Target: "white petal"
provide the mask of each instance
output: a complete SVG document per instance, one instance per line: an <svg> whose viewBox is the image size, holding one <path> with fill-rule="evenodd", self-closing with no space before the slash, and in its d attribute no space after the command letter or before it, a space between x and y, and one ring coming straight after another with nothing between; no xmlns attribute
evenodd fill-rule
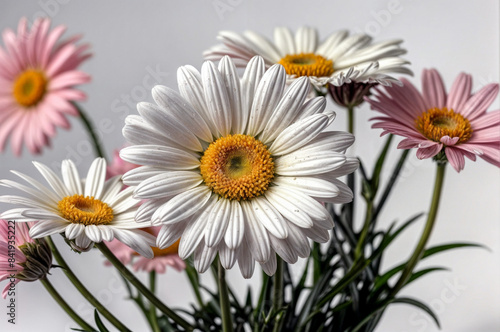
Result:
<svg viewBox="0 0 500 332"><path fill-rule="evenodd" d="M307 229L303 229L302 231L304 234L315 242L321 243L325 243L330 240L330 235L328 230L320 228L321 227L314 227Z"/></svg>
<svg viewBox="0 0 500 332"><path fill-rule="evenodd" d="M28 222L34 220L31 218L27 218L22 216L22 212L26 210L26 208L15 208L13 209L7 210L0 214L0 219L9 220L14 220L17 222Z"/></svg>
<svg viewBox="0 0 500 332"><path fill-rule="evenodd" d="M225 84L221 74L212 62L206 61L202 66L202 70L201 70L205 101L207 105L210 117L220 135L225 136L231 133L232 114L231 109L231 104Z"/></svg>
<svg viewBox="0 0 500 332"><path fill-rule="evenodd" d="M307 102L302 105L301 109L298 113L297 117L293 121L296 122L300 120L310 116L318 113L322 113L325 109L327 104L326 101L325 97L319 96L308 100Z"/></svg>
<svg viewBox="0 0 500 332"><path fill-rule="evenodd" d="M63 180L66 186L72 193L82 195L83 193L81 182L81 178L80 177L77 169L73 161L69 160L63 160L62 165L62 174Z"/></svg>
<svg viewBox="0 0 500 332"><path fill-rule="evenodd" d="M36 201L38 205L50 207L48 206L57 206L58 200L52 192L51 195L46 196L44 191L41 191L37 189L31 188L10 180L5 179L0 181L0 185L11 188L23 191L28 196L27 198L31 200Z"/></svg>
<svg viewBox="0 0 500 332"><path fill-rule="evenodd" d="M203 185L189 190L174 197L165 204L163 205L154 213L152 218L153 222L161 222L165 224L172 224L184 220L192 215L206 204L212 195L212 191Z"/></svg>
<svg viewBox="0 0 500 332"><path fill-rule="evenodd" d="M272 188L273 190L272 194L279 196L285 201L290 202L289 209L298 209L304 212L310 216L313 221L315 225L318 225L324 228L333 228L333 221L331 217L324 207L319 202L307 195L289 186L277 186Z"/></svg>
<svg viewBox="0 0 500 332"><path fill-rule="evenodd" d="M86 236L85 232L82 232L81 234L74 239L74 241L77 247L80 248L81 251L85 251L90 249L90 245L91 247L93 244L91 240Z"/></svg>
<svg viewBox="0 0 500 332"><path fill-rule="evenodd" d="M292 249L296 252L299 257L304 258L309 257L311 248L307 237L302 230L302 229L292 224L288 224L289 228L289 235L287 240L290 244Z"/></svg>
<svg viewBox="0 0 500 332"><path fill-rule="evenodd" d="M293 187L298 190L307 195L317 197L335 197L340 193L340 189L332 183L326 180L312 177L289 177L281 176L275 178L274 183L280 186L289 186Z"/></svg>
<svg viewBox="0 0 500 332"><path fill-rule="evenodd" d="M270 234L270 242L272 247L281 258L286 262L290 264L294 264L298 261L298 256L290 245L286 240L287 239L278 239Z"/></svg>
<svg viewBox="0 0 500 332"><path fill-rule="evenodd" d="M346 159L344 155L334 152L325 152L322 154L311 154L295 153L283 156L279 158L275 159L275 172L280 175L287 176L312 176L334 170L344 164Z"/></svg>
<svg viewBox="0 0 500 332"><path fill-rule="evenodd" d="M163 107L166 111L175 117L195 135L205 141L211 141L212 137L210 129L201 114L203 112L198 109L193 108L179 93L165 86L158 85L153 88L153 97L157 103Z"/></svg>
<svg viewBox="0 0 500 332"><path fill-rule="evenodd" d="M300 27L297 31L295 37L296 49L297 53L314 53L316 49L318 40L317 32L315 29L308 27Z"/></svg>
<svg viewBox="0 0 500 332"><path fill-rule="evenodd" d="M212 197L210 201L206 204L205 208L199 210L191 219L188 223L181 237L181 239L178 252L181 259L185 259L190 256L203 238L203 234L208 218L208 216L215 203L216 199L215 197Z"/></svg>
<svg viewBox="0 0 500 332"><path fill-rule="evenodd" d="M204 181L203 180L200 174L196 172L186 171L177 171L173 172L164 172L149 178L140 183L134 192L134 197L142 199L157 198L168 196L172 196L195 187Z"/></svg>
<svg viewBox="0 0 500 332"><path fill-rule="evenodd" d="M168 172L168 170L162 167L152 166L140 166L129 171L124 174L122 178L123 182L127 185L132 186L138 186L141 182L154 176Z"/></svg>
<svg viewBox="0 0 500 332"><path fill-rule="evenodd" d="M12 170L11 172L24 180L36 189L40 191L44 197L46 197L50 200L55 201L53 202L57 202L63 197L57 197L54 192L50 190L42 184L36 180L31 177L19 172L15 171Z"/></svg>
<svg viewBox="0 0 500 332"><path fill-rule="evenodd" d="M334 56L338 45L347 37L348 33L348 32L344 30L333 33L329 37L320 45L319 45L316 51L316 54L321 55L326 58L328 59L335 60Z"/></svg>
<svg viewBox="0 0 500 332"><path fill-rule="evenodd" d="M263 270L268 276L272 276L275 274L277 266L277 263L276 254L272 253L268 261L264 263L260 263L261 266Z"/></svg>
<svg viewBox="0 0 500 332"><path fill-rule="evenodd" d="M224 239L226 244L229 249L234 249L240 246L243 239L244 233L245 223L243 211L239 202L234 199L231 203L231 213L225 235Z"/></svg>
<svg viewBox="0 0 500 332"><path fill-rule="evenodd" d="M210 266L214 259L216 254L217 254L217 248L212 248L208 247L203 244L200 244L196 249L194 253L194 266L199 273L204 273Z"/></svg>
<svg viewBox="0 0 500 332"><path fill-rule="evenodd" d="M317 137L310 141L305 148L310 149L316 149L318 152L320 148L321 149L327 151L329 150L337 152L343 152L349 147L353 144L355 139L353 135L349 133L340 131L331 131L329 132L324 132L320 133Z"/></svg>
<svg viewBox="0 0 500 332"><path fill-rule="evenodd" d="M277 105L259 138L265 144L272 141L287 127L288 127L297 116L309 92L310 84L308 77L304 76L297 79L291 84L284 94L278 105Z"/></svg>
<svg viewBox="0 0 500 332"><path fill-rule="evenodd" d="M218 133L214 123L212 121L205 101L201 75L193 66L187 65L187 66L178 67L177 76L179 91L182 97L190 102L194 109L196 109L209 128L212 135L216 136ZM199 137L211 143L211 137L203 137Z"/></svg>
<svg viewBox="0 0 500 332"><path fill-rule="evenodd" d="M287 237L288 235L287 229L285 221L279 212L268 201L265 196L260 196L251 200L253 211L256 218L267 230L271 234L278 238L282 239Z"/></svg>
<svg viewBox="0 0 500 332"><path fill-rule="evenodd" d="M70 195L70 193L62 181L58 178L56 174L45 165L37 162L33 162L34 165L43 176L51 187L56 193L60 198L65 197Z"/></svg>
<svg viewBox="0 0 500 332"><path fill-rule="evenodd" d="M180 238L186 227L186 223L179 223L172 225L163 225L159 232L157 237L156 242L157 247L162 249L167 248L174 244Z"/></svg>
<svg viewBox="0 0 500 332"><path fill-rule="evenodd" d="M85 235L92 241L96 243L98 243L102 242L102 235L100 229L95 225L87 225L85 228Z"/></svg>
<svg viewBox="0 0 500 332"><path fill-rule="evenodd" d="M288 28L282 27L277 27L274 31L274 39L281 57L283 57L288 54L297 54L295 44L294 38L291 32Z"/></svg>
<svg viewBox="0 0 500 332"><path fill-rule="evenodd" d="M146 201L147 202L142 203L137 212L135 216L135 218L136 222L141 223L147 222L150 223L151 221L152 216L157 209L171 199L171 196L166 198L154 199Z"/></svg>
<svg viewBox="0 0 500 332"><path fill-rule="evenodd" d="M329 115L323 113L319 114L316 114L304 119L300 120L283 130L278 136L269 149L272 155L283 155L291 152L305 145L314 138L327 127L331 118Z"/></svg>
<svg viewBox="0 0 500 332"><path fill-rule="evenodd" d="M331 179L332 182L340 191L338 195L334 197L318 197L318 200L325 202L329 202L337 204L342 204L351 202L353 199L353 195L352 191L348 186L337 179Z"/></svg>
<svg viewBox="0 0 500 332"><path fill-rule="evenodd" d="M116 175L105 182L101 199L101 201L105 202L109 202L110 201L122 190L123 186L123 184L121 180L121 175Z"/></svg>
<svg viewBox="0 0 500 332"><path fill-rule="evenodd" d="M284 197L276 193L275 187L270 187L266 193L266 197L269 201L279 212L283 217L287 219L291 222L302 228L309 228L313 226L313 222L310 216L299 208L293 206L293 202L287 199L288 196Z"/></svg>
<svg viewBox="0 0 500 332"><path fill-rule="evenodd" d="M229 220L231 214L230 201L226 199L219 199L214 205L208 217L207 223L205 227L204 238L205 243L207 247L212 247L217 246L224 236L226 231Z"/></svg>
<svg viewBox="0 0 500 332"><path fill-rule="evenodd" d="M228 270L232 268L236 262L237 258L237 253L235 249L231 249L221 243L222 244L219 249L219 256L221 264L224 268L224 269Z"/></svg>
<svg viewBox="0 0 500 332"><path fill-rule="evenodd" d="M274 62L278 62L282 57L276 48L271 42L261 35L254 32L250 30L244 31L244 36L253 43L253 47L256 51L256 53L264 57L273 61Z"/></svg>
<svg viewBox="0 0 500 332"><path fill-rule="evenodd" d="M103 191L103 187L105 182L106 172L106 162L104 158L96 158L91 165L88 172L85 182L84 196L94 197L99 200Z"/></svg>
<svg viewBox="0 0 500 332"><path fill-rule="evenodd" d="M251 278L253 274L255 265L255 261L252 257L252 255L246 243L246 241L243 241L241 246L238 252L238 262L239 268L243 277L246 279Z"/></svg>
<svg viewBox="0 0 500 332"><path fill-rule="evenodd" d="M232 118L231 123L233 126L233 133L234 131L234 124L239 124L243 123L242 102L241 98L240 83L239 77L234 64L228 56L224 56L219 63L219 70L222 76L223 81L225 85L230 105L230 109L232 114Z"/></svg>
<svg viewBox="0 0 500 332"><path fill-rule="evenodd" d="M141 145L137 146L130 146L125 148L120 151L120 157L124 160L132 163L150 166L164 167L170 170L184 170L193 169L199 167L199 161L197 157L189 152L168 146L152 145Z"/></svg>
<svg viewBox="0 0 500 332"><path fill-rule="evenodd" d="M254 213L253 208L250 202L244 201L240 203L246 216L245 217L246 222L245 227L245 236L246 242L251 253L253 258L259 262L264 262L268 260L270 255L270 248L269 237L267 231L260 221L257 218Z"/></svg>
<svg viewBox="0 0 500 332"><path fill-rule="evenodd" d="M22 216L36 220L52 220L62 222L68 222L68 220L67 220L55 213L44 209L26 209L22 212Z"/></svg>
<svg viewBox="0 0 500 332"><path fill-rule="evenodd" d="M137 109L141 116L145 119L148 124L164 135L170 140L174 142L177 142L188 149L199 152L203 150L199 140L197 138L183 123L188 121L179 121L169 110L165 105L159 106L145 102L141 102L137 104Z"/></svg>
<svg viewBox="0 0 500 332"><path fill-rule="evenodd" d="M74 239L78 236L84 232L85 228L86 227L82 224L74 223L69 223L66 228L65 231L65 237L70 240Z"/></svg>
<svg viewBox="0 0 500 332"><path fill-rule="evenodd" d="M114 238L114 235L112 229L111 231L111 227L103 225L97 225L97 228L100 230L102 238L105 241L111 242Z"/></svg>
<svg viewBox="0 0 500 332"><path fill-rule="evenodd" d="M128 187L123 190L106 202L113 210L113 214L120 214L130 209L138 204L140 200L133 199L132 195L134 187Z"/></svg>
<svg viewBox="0 0 500 332"><path fill-rule="evenodd" d="M138 230L124 230L113 228L114 237L119 241L123 243L131 248L141 255L151 260L154 256L151 246L153 246L155 242L155 237L152 235L146 232Z"/></svg>
<svg viewBox="0 0 500 332"><path fill-rule="evenodd" d="M30 237L34 239L43 237L63 232L68 225L68 222L65 222L57 220L45 220L39 222L32 226L29 232Z"/></svg>
<svg viewBox="0 0 500 332"><path fill-rule="evenodd" d="M122 131L123 135L127 141L134 145L168 145L177 148L183 149L183 146L173 141L165 135L154 128L147 123L141 116L137 115L129 115L125 120L125 125Z"/></svg>
<svg viewBox="0 0 500 332"><path fill-rule="evenodd" d="M246 128L254 97L255 92L258 85L264 74L265 70L265 65L264 61L262 57L256 56L251 59L246 68L241 81L241 93L242 113L238 120L241 122L233 123L233 132L236 134L243 134Z"/></svg>
<svg viewBox="0 0 500 332"><path fill-rule="evenodd" d="M274 65L267 70L257 86L254 97L249 117L248 127L247 128L246 133L251 136L255 136L263 130L265 125L269 119L274 109L278 104L286 84L286 73L284 69L281 65Z"/></svg>

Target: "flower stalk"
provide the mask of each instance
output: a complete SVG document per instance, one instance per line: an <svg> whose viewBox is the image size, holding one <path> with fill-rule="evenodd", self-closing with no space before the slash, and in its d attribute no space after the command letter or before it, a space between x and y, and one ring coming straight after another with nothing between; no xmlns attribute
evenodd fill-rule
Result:
<svg viewBox="0 0 500 332"><path fill-rule="evenodd" d="M446 164L445 162L437 162L436 176L435 181L433 195L428 216L423 233L411 257L405 267L399 279L389 294L389 298L394 297L404 286L412 274L413 270L421 258L431 234L434 226L439 206L443 183L444 183L444 179Z"/></svg>
<svg viewBox="0 0 500 332"><path fill-rule="evenodd" d="M82 283L74 273L68 265L60 253L58 249L50 236L47 236L45 239L49 245L56 260L59 265L63 270L65 274L75 287L98 311L102 315L112 324L118 329L125 332L130 331L127 327L102 305Z"/></svg>
<svg viewBox="0 0 500 332"><path fill-rule="evenodd" d="M223 332L233 332L233 324L231 316L229 299L228 288L225 277L225 271L222 265L218 259L218 273L217 275L219 291L221 315Z"/></svg>
<svg viewBox="0 0 500 332"><path fill-rule="evenodd" d="M93 125L90 119L79 105L75 103L73 103L78 112L84 126L91 139L96 156L99 157L106 159L105 156L98 139L95 133Z"/></svg>
<svg viewBox="0 0 500 332"><path fill-rule="evenodd" d="M185 320L169 308L162 302L140 281L135 277L133 273L128 270L121 262L109 249L104 243L96 243L95 245L112 264L122 275L126 279L141 293L157 308L179 325L183 327L186 331L192 331L194 328Z"/></svg>
<svg viewBox="0 0 500 332"><path fill-rule="evenodd" d="M79 316L71 307L62 297L52 285L47 278L39 279L43 285L49 293L64 311L82 328L87 331L96 331L96 329L94 328Z"/></svg>

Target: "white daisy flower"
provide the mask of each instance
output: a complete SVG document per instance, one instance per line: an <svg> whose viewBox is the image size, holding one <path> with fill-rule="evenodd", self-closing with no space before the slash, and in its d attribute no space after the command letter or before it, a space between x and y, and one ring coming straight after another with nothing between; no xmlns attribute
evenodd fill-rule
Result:
<svg viewBox="0 0 500 332"><path fill-rule="evenodd" d="M413 74L406 66L409 62L399 57L407 51L399 46L403 40L392 40L371 44L372 38L364 34L349 36L348 31L340 31L333 33L320 44L317 30L309 27L302 27L297 30L294 36L288 28L279 27L274 30L274 43L254 31L246 31L241 34L230 31L221 31L217 37L223 43L215 46L204 52L205 59L215 61L227 55L234 59L236 66L244 67L253 56L258 55L263 57L267 68L274 64L278 63L284 66L288 75L289 81L302 76L308 76L317 88L330 84L336 86L341 86L346 83L379 83L388 87L393 83L400 85L400 81L388 74L394 73L407 74Z"/></svg>
<svg viewBox="0 0 500 332"><path fill-rule="evenodd" d="M151 247L156 240L152 235L137 229L145 226L135 222L134 217L137 210L138 201L132 197L133 191L130 187L122 190L123 185L119 176L114 177L105 182L106 170L106 163L104 159L98 158L92 163L85 180L80 179L76 166L71 160L63 160L62 165L62 180L51 170L47 166L37 162L32 162L49 184L50 188L24 174L15 171L11 171L33 187L29 187L11 180L0 180L0 185L19 190L24 192L25 196L5 195L0 197L0 202L24 206L6 211L0 215L0 219L13 220L18 222L39 221L30 228L29 235L35 239L59 233L64 233L65 238L70 241L73 247L80 251L88 250L96 243L103 241L111 241L115 238L145 257L152 258L153 254Z"/></svg>
<svg viewBox="0 0 500 332"><path fill-rule="evenodd" d="M179 255L183 260L194 253L194 265L199 272L205 272L218 252L223 267L229 269L237 262L244 277L249 278L253 273L255 262L260 263L266 274L273 275L276 268L276 253L289 263L295 263L299 257L308 257L310 250L309 238L318 242L328 241L333 222L329 214L320 202L344 203L352 200L351 190L337 178L357 169L357 160L345 156L343 152L354 142L354 136L344 132L324 132L325 128L334 120L334 113L325 111L326 102L323 96L307 100L310 87L308 77L300 78L286 89L286 74L282 65L275 65L265 72L264 60L260 57L252 58L240 80L233 60L224 56L217 68L210 60L203 64L201 73L190 65L178 68L178 84L180 93L163 86L154 87L152 93L156 104L141 102L137 107L140 115L129 115L122 133L132 145L121 150L120 156L125 160L141 166L124 174L124 183L136 187L134 193L136 198L149 200L139 208L136 221L163 225L157 239L157 246L161 248L169 247L180 238Z"/></svg>

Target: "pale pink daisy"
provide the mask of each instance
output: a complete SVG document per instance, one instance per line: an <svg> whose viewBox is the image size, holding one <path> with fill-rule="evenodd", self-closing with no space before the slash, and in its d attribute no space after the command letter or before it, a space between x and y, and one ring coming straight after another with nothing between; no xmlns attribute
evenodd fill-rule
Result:
<svg viewBox="0 0 500 332"><path fill-rule="evenodd" d="M10 29L3 30L4 49L0 47L0 152L4 149L9 135L13 152L17 155L21 153L23 142L31 153L40 153L43 146L50 144L50 138L54 136L56 127L69 128L70 124L65 115L79 115L72 102L84 100L86 96L83 92L74 88L77 85L88 82L90 77L76 68L91 55L86 52L88 45L77 45L78 35L62 41L58 41L67 27L60 25L49 31L50 19L37 19L29 30L26 18L22 18L19 23L17 34Z"/></svg>
<svg viewBox="0 0 500 332"><path fill-rule="evenodd" d="M156 247L152 248L155 257L151 259L139 256L135 251L116 240L114 240L106 244L119 260L124 264L128 264L133 261L132 267L136 272L140 270L143 271L150 272L154 271L161 274L166 273L166 267L170 266L178 271L183 271L186 267L185 262L178 256L178 250L180 239L175 243L164 249L160 249ZM142 229L145 231L157 236L161 228L162 227L149 227ZM105 262L106 265L112 265L108 262Z"/></svg>
<svg viewBox="0 0 500 332"><path fill-rule="evenodd" d="M10 292L15 291L15 285L21 281L35 281L45 277L52 265L52 256L50 248L44 239L34 240L29 236L29 227L34 225L34 223L16 223L0 219L0 281L9 280L2 293L4 300Z"/></svg>
<svg viewBox="0 0 500 332"><path fill-rule="evenodd" d="M465 166L465 156L474 162L478 156L500 168L500 110L487 112L488 108L495 99L499 91L499 85L495 83L488 84L475 93L471 93L472 81L471 75L461 73L455 80L447 95L443 81L437 69L423 70L422 79L422 94L407 80L402 79L404 86L383 89L376 88L377 94L366 100L370 103L372 108L385 115L373 119L378 121L372 127L385 129L382 135L390 133L406 137L399 143L398 148L403 149L417 148L417 157L421 159L432 158L443 152L449 162L456 171L460 172Z"/></svg>

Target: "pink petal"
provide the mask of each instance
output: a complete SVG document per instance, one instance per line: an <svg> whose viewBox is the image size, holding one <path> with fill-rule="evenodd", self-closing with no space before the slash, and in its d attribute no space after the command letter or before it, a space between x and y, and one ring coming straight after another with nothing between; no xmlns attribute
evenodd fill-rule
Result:
<svg viewBox="0 0 500 332"><path fill-rule="evenodd" d="M448 109L452 109L458 111L467 100L469 99L471 91L472 85L472 78L470 74L460 73L458 77L455 80L451 88L448 96L447 105Z"/></svg>
<svg viewBox="0 0 500 332"><path fill-rule="evenodd" d="M471 121L470 121L472 129L475 131L495 126L498 127L500 124L500 110L496 110L494 111L488 112L478 117Z"/></svg>
<svg viewBox="0 0 500 332"><path fill-rule="evenodd" d="M445 148L445 153L448 160L451 166L458 172L459 172L464 169L465 164L464 153L463 155L462 150L456 149L452 147L449 147Z"/></svg>
<svg viewBox="0 0 500 332"><path fill-rule="evenodd" d="M424 100L426 104L426 110L434 107L441 108L445 106L446 102L446 91L441 77L437 70L433 69L428 70L424 69L422 75L422 88Z"/></svg>
<svg viewBox="0 0 500 332"><path fill-rule="evenodd" d="M470 98L464 105L462 110L458 110L459 113L470 121L472 121L486 111L487 109L495 99L499 91L499 85L496 83L491 83L484 87Z"/></svg>
<svg viewBox="0 0 500 332"><path fill-rule="evenodd" d="M424 159L431 158L438 154L441 150L442 148L442 144L433 142L435 143L435 144L431 146L423 148L418 149L416 154L418 159Z"/></svg>
<svg viewBox="0 0 500 332"><path fill-rule="evenodd" d="M454 145L458 142L459 138L459 137L450 138L450 137L446 135L447 136L443 136L440 140L442 143L448 146L450 146Z"/></svg>
<svg viewBox="0 0 500 332"><path fill-rule="evenodd" d="M46 39L45 43L39 44L37 49L41 52L41 64L42 68L46 68L49 64L49 58L52 63L51 54L57 41L62 35L66 30L65 26L60 25L56 27L51 31ZM50 21L46 20L48 21L42 22L46 25L48 30L48 25L50 25ZM41 42L43 40L38 40Z"/></svg>
<svg viewBox="0 0 500 332"><path fill-rule="evenodd" d="M54 55L47 67L46 72L46 73L48 77L54 77L60 70L65 64L65 63L74 53L76 49L75 45L71 44L68 44Z"/></svg>
<svg viewBox="0 0 500 332"><path fill-rule="evenodd" d="M75 70L71 71L64 72L52 78L49 83L49 90L56 90L73 86L89 82L90 80L90 75L80 71Z"/></svg>

